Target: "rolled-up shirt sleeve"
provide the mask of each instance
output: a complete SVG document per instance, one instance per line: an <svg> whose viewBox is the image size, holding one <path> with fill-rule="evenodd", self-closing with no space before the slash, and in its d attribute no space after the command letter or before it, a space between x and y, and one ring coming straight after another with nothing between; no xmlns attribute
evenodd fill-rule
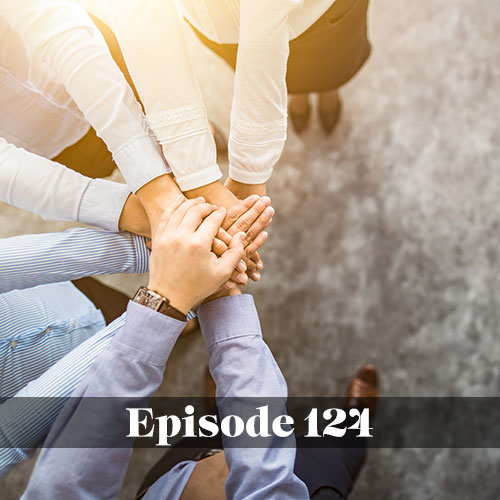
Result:
<svg viewBox="0 0 500 500"><path fill-rule="evenodd" d="M1 13L23 41L30 67L37 65L44 67L44 72L36 72L64 84L69 94L113 154L113 158L122 172L130 188L134 192L153 179L170 171L164 160L156 140L150 132L140 106L127 82L110 54L105 42L83 7L74 2L59 0L18 0L14 2L2 1L0 5ZM40 82L30 81L35 87ZM35 79L35 71L29 74Z"/></svg>
<svg viewBox="0 0 500 500"><path fill-rule="evenodd" d="M219 179L222 174L217 163L215 142L211 133L204 103L185 42L182 23L173 0L109 0L105 2L81 0L90 11L101 17L110 25L118 40L128 67L146 111L148 124L161 145L164 156L175 175L179 187L184 191L206 185Z"/></svg>
<svg viewBox="0 0 500 500"><path fill-rule="evenodd" d="M281 156L286 138L287 124L287 99L286 76L290 37L288 21L289 15L302 4L302 0L278 0L271 3L265 0L240 0L240 23L239 44L231 118L231 126L229 144L230 177L239 182L250 184L258 184L267 182L271 176L275 165Z"/></svg>

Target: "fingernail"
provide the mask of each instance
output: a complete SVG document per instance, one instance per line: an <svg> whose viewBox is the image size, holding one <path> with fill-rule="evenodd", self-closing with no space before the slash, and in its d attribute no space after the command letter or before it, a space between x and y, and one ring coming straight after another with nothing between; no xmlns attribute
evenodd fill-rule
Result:
<svg viewBox="0 0 500 500"><path fill-rule="evenodd" d="M259 272L253 272L255 273L251 273L250 277L255 281L261 280L260 279L261 276Z"/></svg>
<svg viewBox="0 0 500 500"><path fill-rule="evenodd" d="M261 196L253 194L255 195L252 195L248 197L248 201L256 203L254 202L256 202L261 198L259 197Z"/></svg>
<svg viewBox="0 0 500 500"><path fill-rule="evenodd" d="M241 284L246 284L248 279L246 274L242 273L241 273L236 277L236 281Z"/></svg>
<svg viewBox="0 0 500 500"><path fill-rule="evenodd" d="M203 202L205 201L204 197L201 196L196 198L197 200L198 201Z"/></svg>
<svg viewBox="0 0 500 500"><path fill-rule="evenodd" d="M261 201L260 201L263 206L269 206L271 202L271 199L269 197L265 196L261 198Z"/></svg>
<svg viewBox="0 0 500 500"><path fill-rule="evenodd" d="M232 289L236 288L236 284L234 282L230 281L228 282L227 282L225 286L226 286L227 289Z"/></svg>
<svg viewBox="0 0 500 500"><path fill-rule="evenodd" d="M265 217L269 217L269 218L273 216L275 212L273 208L271 207L267 207L263 214Z"/></svg>
<svg viewBox="0 0 500 500"><path fill-rule="evenodd" d="M184 199L184 195L180 194L176 197L175 201L182 201L180 200Z"/></svg>
<svg viewBox="0 0 500 500"><path fill-rule="evenodd" d="M260 271L264 268L262 267L264 267L262 262L259 262L256 267L257 267L257 270Z"/></svg>
<svg viewBox="0 0 500 500"><path fill-rule="evenodd" d="M247 266L245 262L241 260L237 267L237 269L238 271L243 273L244 272L247 270Z"/></svg>

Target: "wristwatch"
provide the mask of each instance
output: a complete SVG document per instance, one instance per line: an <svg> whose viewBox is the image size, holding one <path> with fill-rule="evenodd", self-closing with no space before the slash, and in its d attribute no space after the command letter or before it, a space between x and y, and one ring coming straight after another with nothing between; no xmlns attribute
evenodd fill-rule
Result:
<svg viewBox="0 0 500 500"><path fill-rule="evenodd" d="M153 310L183 322L187 322L187 316L183 313L171 305L169 300L161 295L151 290L146 287L142 286L138 290L133 299L133 302L135 302Z"/></svg>

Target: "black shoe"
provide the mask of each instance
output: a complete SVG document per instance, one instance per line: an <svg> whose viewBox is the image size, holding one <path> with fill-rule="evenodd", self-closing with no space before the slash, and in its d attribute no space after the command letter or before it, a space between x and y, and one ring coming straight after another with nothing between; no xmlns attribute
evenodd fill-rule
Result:
<svg viewBox="0 0 500 500"><path fill-rule="evenodd" d="M333 93L328 92L328 96L325 96L322 100L322 93L319 97L318 113L322 129L328 136L332 133L338 124L341 113L341 103L337 90Z"/></svg>
<svg viewBox="0 0 500 500"><path fill-rule="evenodd" d="M292 105L289 106L289 113L294 130L297 134L301 134L308 126L310 121L311 113L311 107L307 96L306 106L305 110L298 111L293 109Z"/></svg>

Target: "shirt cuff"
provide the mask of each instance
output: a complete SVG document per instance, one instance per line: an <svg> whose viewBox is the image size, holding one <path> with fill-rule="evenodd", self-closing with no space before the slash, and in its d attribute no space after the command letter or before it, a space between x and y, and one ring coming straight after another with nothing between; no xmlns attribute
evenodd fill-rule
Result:
<svg viewBox="0 0 500 500"><path fill-rule="evenodd" d="M209 349L215 344L219 342L239 337L253 335L262 336L260 323L253 297L247 294L221 298L200 306L198 311L198 315L200 326L206 347Z"/></svg>
<svg viewBox="0 0 500 500"><path fill-rule="evenodd" d="M149 268L150 252L146 245L147 239L141 236L133 234L133 238L136 251L136 267L135 272L139 274L146 273L148 272Z"/></svg>
<svg viewBox="0 0 500 500"><path fill-rule="evenodd" d="M189 174L177 177L176 176L176 181L179 187L183 192L195 189L212 183L218 181L222 177L222 173L218 165L214 163L214 165L199 171Z"/></svg>
<svg viewBox="0 0 500 500"><path fill-rule="evenodd" d="M273 168L262 171L257 172L246 170L230 165L229 168L229 177L235 181L246 184L263 184L267 182L271 177L273 172Z"/></svg>
<svg viewBox="0 0 500 500"><path fill-rule="evenodd" d="M130 141L113 153L113 159L118 166L126 181L130 189L135 193L142 187L152 180L171 171L163 157L160 147L155 138L149 135L145 135L136 138Z"/></svg>
<svg viewBox="0 0 500 500"><path fill-rule="evenodd" d="M113 346L123 352L131 353L136 359L147 362L159 365L165 364L180 334L185 327L186 323L175 319L155 311L137 303L130 301L127 308L127 313L126 326L116 336L113 340Z"/></svg>
<svg viewBox="0 0 500 500"><path fill-rule="evenodd" d="M78 212L78 221L87 225L95 226L115 232L119 231L119 220L125 203L130 194L130 190L127 185L102 179L92 179L89 183L83 195Z"/></svg>

